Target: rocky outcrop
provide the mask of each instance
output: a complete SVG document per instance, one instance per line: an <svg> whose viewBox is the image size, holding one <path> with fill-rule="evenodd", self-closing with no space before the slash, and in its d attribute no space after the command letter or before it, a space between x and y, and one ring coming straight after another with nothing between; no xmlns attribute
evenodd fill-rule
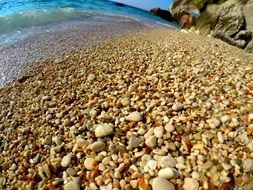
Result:
<svg viewBox="0 0 253 190"><path fill-rule="evenodd" d="M231 45L236 46L240 48L245 48L249 43L252 39L253 25L253 0L207 0L175 0L170 8L172 15L177 18L178 24L183 14L197 8L199 10L200 16L196 17L192 17L191 23L188 28L199 33L203 35L209 35L209 34L213 37L220 39ZM252 49L250 45L247 49Z"/></svg>
<svg viewBox="0 0 253 190"><path fill-rule="evenodd" d="M253 53L253 40L251 40L248 44L246 48L245 47L246 52Z"/></svg>
<svg viewBox="0 0 253 190"><path fill-rule="evenodd" d="M253 32L253 0L248 1L245 5L244 4L242 11L243 9L243 15L244 13L245 20L247 24L246 25L247 29Z"/></svg>

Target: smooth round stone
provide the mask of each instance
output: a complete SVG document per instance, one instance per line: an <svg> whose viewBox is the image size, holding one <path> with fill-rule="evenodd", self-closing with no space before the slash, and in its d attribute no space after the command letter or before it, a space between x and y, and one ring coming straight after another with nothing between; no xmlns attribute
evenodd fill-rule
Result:
<svg viewBox="0 0 253 190"><path fill-rule="evenodd" d="M80 185L77 183L73 181L70 182L65 185L64 186L64 190L80 190Z"/></svg>
<svg viewBox="0 0 253 190"><path fill-rule="evenodd" d="M199 186L199 184L197 180L192 178L185 178L184 182L183 187L184 190L198 190Z"/></svg>
<svg viewBox="0 0 253 190"><path fill-rule="evenodd" d="M166 124L165 126L165 130L170 133L174 131L175 129L175 127L171 124Z"/></svg>
<svg viewBox="0 0 253 190"><path fill-rule="evenodd" d="M120 101L123 106L129 106L131 102L130 101L128 98L122 98L121 101Z"/></svg>
<svg viewBox="0 0 253 190"><path fill-rule="evenodd" d="M145 142L148 147L152 148L156 147L157 141L157 137L156 137L153 135L149 137Z"/></svg>
<svg viewBox="0 0 253 190"><path fill-rule="evenodd" d="M179 175L178 171L176 169L168 167L169 168L165 168L161 169L158 173L158 176L161 177L168 179L170 179L177 178Z"/></svg>
<svg viewBox="0 0 253 190"><path fill-rule="evenodd" d="M177 104L173 104L172 109L175 111L180 111L184 109L183 105L179 103L175 103Z"/></svg>
<svg viewBox="0 0 253 190"><path fill-rule="evenodd" d="M61 161L61 166L64 167L68 167L70 165L71 161L71 156L69 155L67 155L63 157Z"/></svg>
<svg viewBox="0 0 253 190"><path fill-rule="evenodd" d="M95 136L98 137L102 137L107 136L113 133L113 129L110 125L106 124L98 124L97 126L96 124L95 132Z"/></svg>
<svg viewBox="0 0 253 190"><path fill-rule="evenodd" d="M142 120L142 116L139 112L135 111L136 112L133 112L126 117L126 120L134 122L138 122Z"/></svg>
<svg viewBox="0 0 253 190"><path fill-rule="evenodd" d="M161 126L157 127L154 129L154 135L158 138L162 138L164 133L164 128Z"/></svg>
<svg viewBox="0 0 253 190"><path fill-rule="evenodd" d="M95 152L100 152L104 150L106 146L104 142L100 141L96 142L94 142L90 147L91 150Z"/></svg>
<svg viewBox="0 0 253 190"><path fill-rule="evenodd" d="M167 179L161 177L157 177L153 179L152 186L152 190L175 190L175 188L174 184L167 180Z"/></svg>
<svg viewBox="0 0 253 190"><path fill-rule="evenodd" d="M97 164L97 161L96 163L95 159L90 158L86 158L84 162L84 165L86 169L90 170L94 170Z"/></svg>

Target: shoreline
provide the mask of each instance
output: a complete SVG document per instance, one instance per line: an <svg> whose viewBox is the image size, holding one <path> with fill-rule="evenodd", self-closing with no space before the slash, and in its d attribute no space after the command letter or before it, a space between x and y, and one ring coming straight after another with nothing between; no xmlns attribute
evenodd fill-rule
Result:
<svg viewBox="0 0 253 190"><path fill-rule="evenodd" d="M124 22L120 21L121 17L115 17L112 24L108 21L103 23L100 20L95 26L93 22L81 21L70 21L62 23L38 27L34 29L30 29L27 31L22 31L29 34L23 39L13 44L0 45L0 86L3 86L11 81L16 80L22 77L27 69L29 69L32 65L47 59L55 59L73 51L79 51L91 46L110 40L115 39L128 34L151 29L153 27L132 19L126 20Z"/></svg>
<svg viewBox="0 0 253 190"><path fill-rule="evenodd" d="M28 72L29 78L20 82L15 82L0 89L0 131L0 161L1 165L0 188L13 187L21 187L28 189L34 189L38 187L53 189L58 187L67 190L106 188L113 189L146 189L161 190L172 187L168 190L197 188L212 189L234 186L234 190L241 189L252 190L253 152L253 103L252 99L253 89L253 56L218 40L188 33L182 33L169 29L156 29L148 31L132 34L108 41L68 55L61 63L55 64L53 59L45 60L46 67L42 66Z"/></svg>

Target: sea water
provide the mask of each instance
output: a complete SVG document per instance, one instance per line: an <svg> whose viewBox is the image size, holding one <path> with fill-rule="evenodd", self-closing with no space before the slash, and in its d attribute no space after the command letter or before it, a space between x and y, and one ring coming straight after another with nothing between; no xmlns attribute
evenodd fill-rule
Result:
<svg viewBox="0 0 253 190"><path fill-rule="evenodd" d="M0 0L0 44L9 43L13 41L22 39L33 32L35 28L52 24L57 24L68 21L83 21L90 22L86 24L97 24L101 23L121 21L122 22L134 19L141 22L151 26L157 26L161 25L169 27L173 23L169 23L157 17L151 16L148 11L106 0Z"/></svg>

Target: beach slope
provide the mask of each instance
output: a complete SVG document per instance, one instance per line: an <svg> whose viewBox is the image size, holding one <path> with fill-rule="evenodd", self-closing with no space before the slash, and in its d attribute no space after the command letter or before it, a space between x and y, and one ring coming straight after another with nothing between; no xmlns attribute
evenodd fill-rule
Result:
<svg viewBox="0 0 253 190"><path fill-rule="evenodd" d="M24 189L47 188L51 190L58 187L70 190L105 188L113 189L151 189L158 190L178 188L197 190L199 186L208 189L229 188L242 186L243 189L252 189L253 153L253 56L215 39L190 34L186 34L167 29L158 29L146 32L129 35L88 48L76 53L66 55L57 62L53 60L47 60L37 67L32 69L21 79L0 89L0 188L13 187Z"/></svg>

